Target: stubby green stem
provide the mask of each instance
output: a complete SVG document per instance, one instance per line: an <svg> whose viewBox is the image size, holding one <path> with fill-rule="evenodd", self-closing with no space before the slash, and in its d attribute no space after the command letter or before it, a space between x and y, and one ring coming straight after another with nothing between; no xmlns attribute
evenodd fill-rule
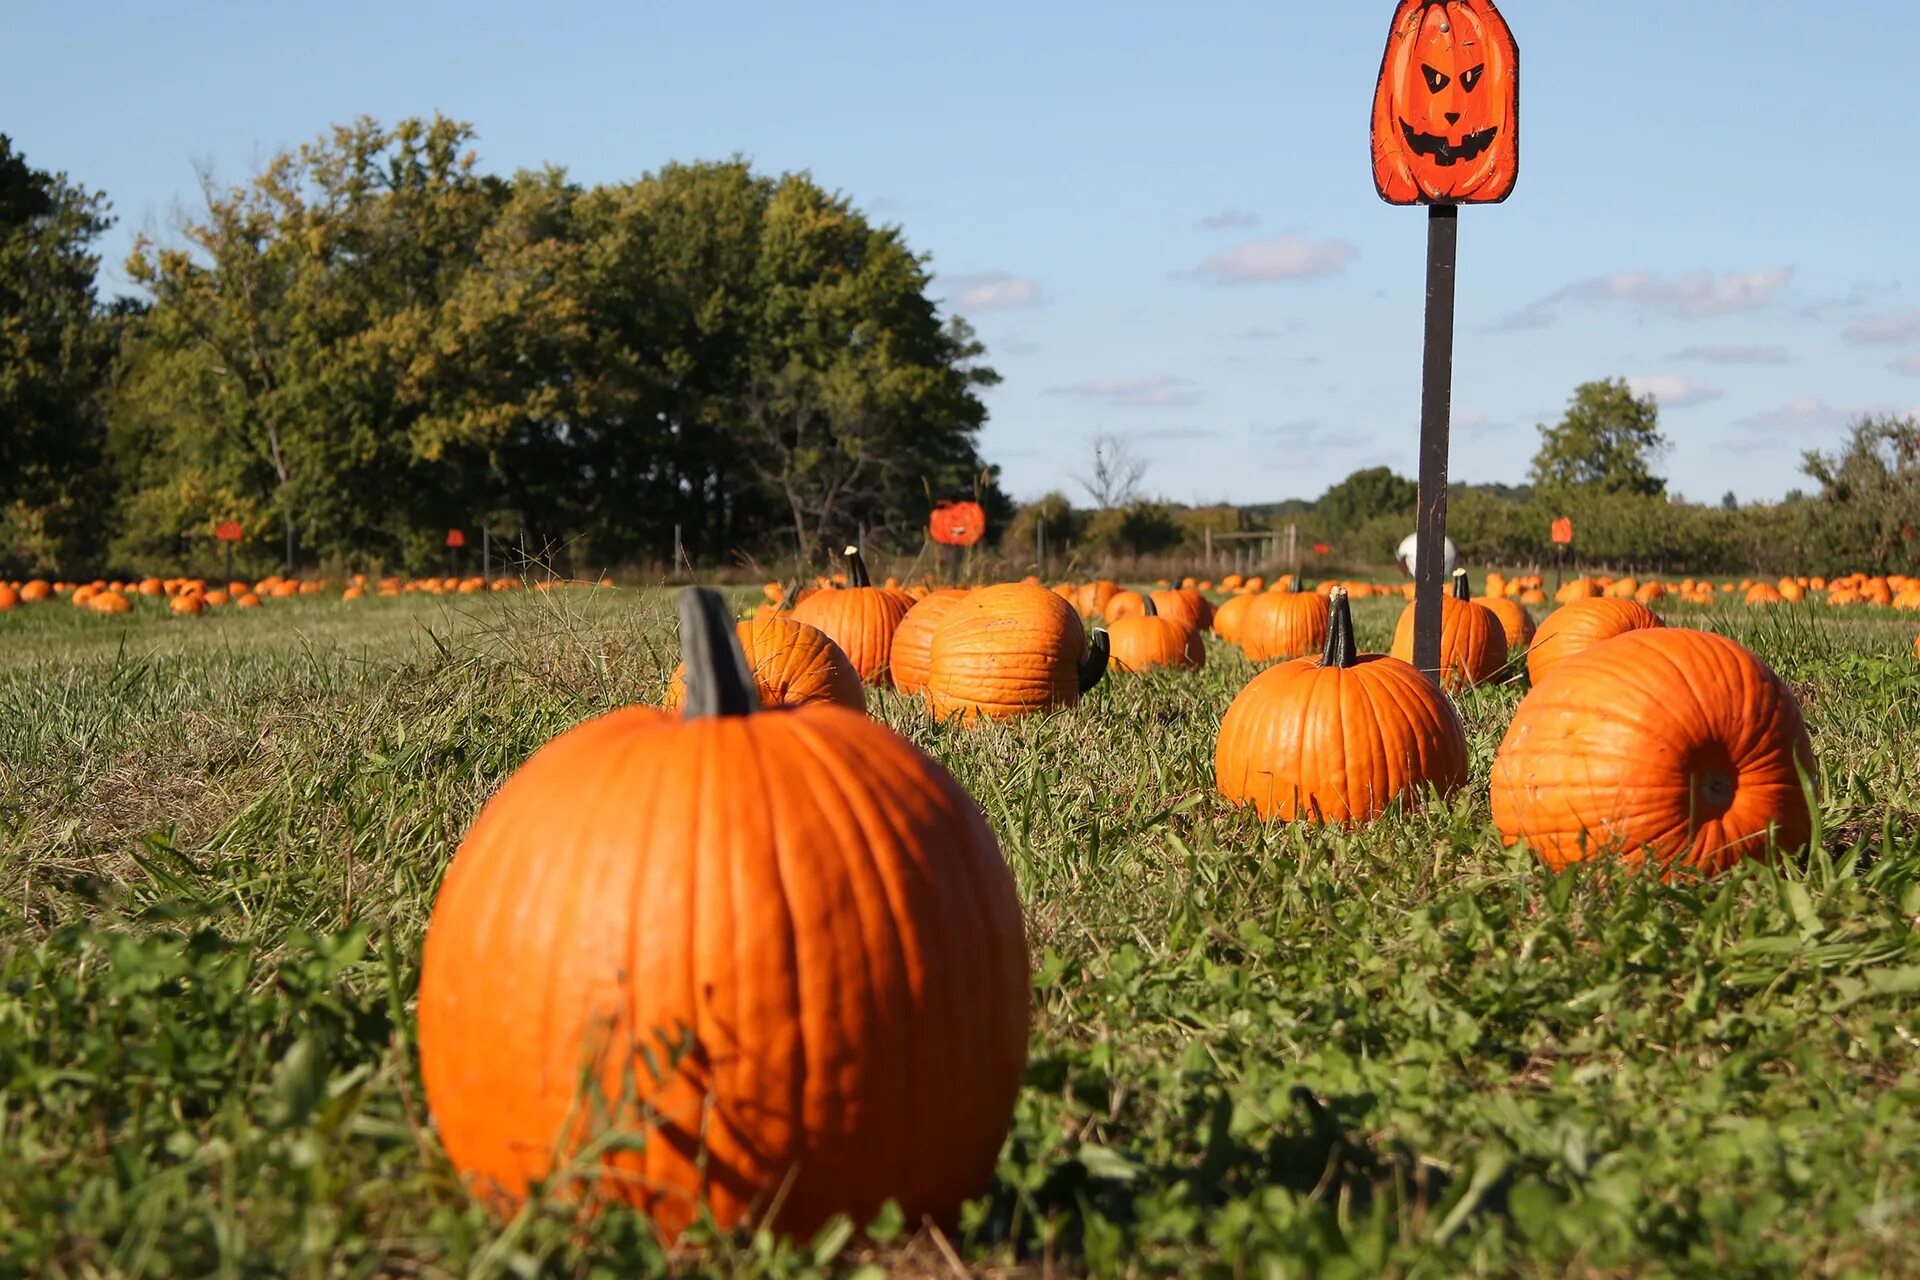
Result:
<svg viewBox="0 0 1920 1280"><path fill-rule="evenodd" d="M1456 599L1464 601L1470 600L1470 589L1467 571L1463 568L1457 568L1453 575L1453 594Z"/></svg>
<svg viewBox="0 0 1920 1280"><path fill-rule="evenodd" d="M863 558L857 546L848 546L844 553L849 561L849 587L864 588L872 586L871 579Z"/></svg>
<svg viewBox="0 0 1920 1280"><path fill-rule="evenodd" d="M1143 593L1142 597L1143 601L1143 612L1145 617L1154 617L1158 616L1158 610L1151 595Z"/></svg>
<svg viewBox="0 0 1920 1280"><path fill-rule="evenodd" d="M1078 684L1080 693L1085 694L1098 684L1107 670L1110 653L1109 637L1106 629L1092 631L1089 641L1087 658L1078 666Z"/></svg>
<svg viewBox="0 0 1920 1280"><path fill-rule="evenodd" d="M1358 663L1358 653L1351 616L1348 593L1344 587L1333 587L1329 593L1329 624L1327 640L1321 666L1349 669Z"/></svg>
<svg viewBox="0 0 1920 1280"><path fill-rule="evenodd" d="M683 719L749 715L761 710L757 690L726 604L717 591L689 586L678 597L679 628L685 672Z"/></svg>

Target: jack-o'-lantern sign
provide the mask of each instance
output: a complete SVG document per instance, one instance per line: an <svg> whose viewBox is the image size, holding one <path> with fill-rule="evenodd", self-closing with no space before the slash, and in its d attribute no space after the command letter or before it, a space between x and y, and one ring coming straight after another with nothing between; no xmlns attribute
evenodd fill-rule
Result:
<svg viewBox="0 0 1920 1280"><path fill-rule="evenodd" d="M943 545L969 547L978 543L985 533L986 521L984 510L976 503L970 501L958 502L943 500L936 504L930 516L929 533L934 541Z"/></svg>
<svg viewBox="0 0 1920 1280"><path fill-rule="evenodd" d="M1513 35L1492 0L1401 0L1394 17L1375 95L1371 134L1375 182L1380 196L1391 204L1433 204L1496 203L1512 192L1518 172L1518 50Z"/></svg>

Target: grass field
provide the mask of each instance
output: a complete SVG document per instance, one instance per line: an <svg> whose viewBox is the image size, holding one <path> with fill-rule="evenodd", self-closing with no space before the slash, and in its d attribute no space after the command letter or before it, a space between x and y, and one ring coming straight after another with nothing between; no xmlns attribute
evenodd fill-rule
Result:
<svg viewBox="0 0 1920 1280"><path fill-rule="evenodd" d="M1036 1012L1027 1081L995 1182L952 1240L882 1221L870 1243L836 1231L803 1245L721 1240L668 1257L632 1215L608 1214L585 1228L538 1206L506 1224L470 1204L439 1150L423 1109L410 1030L421 942L437 879L489 790L551 735L605 708L659 698L674 659L668 595L625 591L380 602L280 601L252 615L102 617L52 604L0 616L0 1275L39 1276L631 1275L654 1269L789 1276L879 1268L915 1273L1309 1275L1920 1274L1920 680L1909 622L1815 609L1668 611L1669 622L1721 629L1753 647L1799 691L1825 778L1817 844L1803 859L1687 886L1605 871L1549 876L1526 851L1504 851L1487 818L1486 767L1522 689L1495 687L1464 696L1476 784L1453 802L1352 833L1262 826L1213 796L1212 743L1221 714L1252 668L1215 642L1203 674L1111 679L1074 712L979 732L934 726L903 700L875 696L875 713L937 755L977 797L1000 837L1026 903ZM1363 648L1384 649L1398 602L1356 605Z"/></svg>

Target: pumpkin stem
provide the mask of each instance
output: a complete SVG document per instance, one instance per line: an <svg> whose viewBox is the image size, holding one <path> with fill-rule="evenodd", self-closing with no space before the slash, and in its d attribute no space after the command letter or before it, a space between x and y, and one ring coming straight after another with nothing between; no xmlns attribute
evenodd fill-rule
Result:
<svg viewBox="0 0 1920 1280"><path fill-rule="evenodd" d="M871 586L871 579L858 546L848 546L844 553L849 561L849 587L864 588Z"/></svg>
<svg viewBox="0 0 1920 1280"><path fill-rule="evenodd" d="M1110 653L1109 635L1105 629L1094 630L1089 639L1087 658L1078 667L1078 684L1080 693L1085 694L1098 684L1107 670Z"/></svg>
<svg viewBox="0 0 1920 1280"><path fill-rule="evenodd" d="M1471 599L1468 574L1464 568L1457 568L1453 575L1453 594L1456 599L1464 601Z"/></svg>
<svg viewBox="0 0 1920 1280"><path fill-rule="evenodd" d="M717 591L689 586L679 594L678 605L681 646L686 669L683 719L743 716L760 710L758 693L727 606Z"/></svg>
<svg viewBox="0 0 1920 1280"><path fill-rule="evenodd" d="M1330 612L1328 636L1321 666L1348 669L1358 664L1358 654L1351 617L1348 592L1345 588L1335 586L1328 595Z"/></svg>
<svg viewBox="0 0 1920 1280"><path fill-rule="evenodd" d="M1143 612L1145 617L1158 617L1158 611L1151 594L1143 594Z"/></svg>

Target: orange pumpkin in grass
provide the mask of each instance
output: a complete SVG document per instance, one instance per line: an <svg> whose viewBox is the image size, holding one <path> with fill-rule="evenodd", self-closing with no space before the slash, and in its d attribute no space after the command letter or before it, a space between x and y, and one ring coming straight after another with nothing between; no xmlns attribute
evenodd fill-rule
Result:
<svg viewBox="0 0 1920 1280"><path fill-rule="evenodd" d="M1508 645L1503 621L1488 608L1471 598L1465 569L1454 570L1453 593L1442 600L1440 664L1442 685L1452 691L1481 684L1496 678L1508 662ZM1409 663L1413 662L1415 605L1409 603L1400 614L1390 652L1394 657Z"/></svg>
<svg viewBox="0 0 1920 1280"><path fill-rule="evenodd" d="M1021 1083L1028 1038L1029 969L1015 884L979 808L939 764L876 721L831 704L763 712L719 597L690 590L681 601L688 693L684 718L632 707L589 721L546 744L502 786L470 830L440 885L426 938L419 985L418 1040L427 1101L448 1156L475 1192L507 1212L601 1137L643 1139L604 1143L581 1181L558 1188L592 1202L625 1202L650 1215L670 1243L707 1207L722 1230L770 1216L774 1233L804 1240L837 1213L864 1223L892 1198L909 1219L954 1223L961 1204L989 1183Z"/></svg>
<svg viewBox="0 0 1920 1280"><path fill-rule="evenodd" d="M1664 624L1646 605L1633 600L1590 598L1572 602L1550 614L1537 630L1527 657L1529 681L1537 685L1558 664L1601 643L1632 631L1657 628Z"/></svg>
<svg viewBox="0 0 1920 1280"><path fill-rule="evenodd" d="M1162 667L1191 670L1203 667L1205 660L1205 646L1199 631L1179 619L1159 615L1155 600L1149 597L1144 604L1145 613L1110 623L1108 630L1109 660L1114 667L1129 673L1140 673Z"/></svg>
<svg viewBox="0 0 1920 1280"><path fill-rule="evenodd" d="M917 601L904 617L896 630L891 655L891 672L894 688L904 694L917 694L925 690L930 673L932 641L935 631L956 604L969 594L964 590L948 588L936 591Z"/></svg>
<svg viewBox="0 0 1920 1280"><path fill-rule="evenodd" d="M21 598L17 589L9 585L0 584L0 611L12 610L21 604Z"/></svg>
<svg viewBox="0 0 1920 1280"><path fill-rule="evenodd" d="M1500 622L1505 635L1509 654L1525 648L1531 643L1536 632L1536 625L1532 616L1520 601L1502 596L1490 596L1477 601L1485 608L1492 612Z"/></svg>
<svg viewBox="0 0 1920 1280"><path fill-rule="evenodd" d="M760 616L736 624L736 633L763 708L796 707L819 701L865 712L865 690L849 658L822 631L783 615ZM670 711L680 710L685 699L685 664L672 674L663 706Z"/></svg>
<svg viewBox="0 0 1920 1280"><path fill-rule="evenodd" d="M851 659L863 683L885 687L889 682L889 661L894 632L913 602L902 590L872 586L864 560L855 546L846 548L850 585L843 589L815 591L797 602L790 616L823 631Z"/></svg>
<svg viewBox="0 0 1920 1280"><path fill-rule="evenodd" d="M24 602L31 603L45 601L54 594L52 587L48 582L38 579L31 579L24 583L19 590L20 599Z"/></svg>
<svg viewBox="0 0 1920 1280"><path fill-rule="evenodd" d="M1210 628L1214 633L1230 643L1239 644L1246 617L1257 602L1257 596L1249 594L1244 594L1233 597L1216 608Z"/></svg>
<svg viewBox="0 0 1920 1280"><path fill-rule="evenodd" d="M1144 616L1146 596L1131 590L1122 590L1114 593L1109 597L1102 608L1101 615L1109 625L1130 617Z"/></svg>
<svg viewBox="0 0 1920 1280"><path fill-rule="evenodd" d="M1150 597L1159 616L1183 622L1197 631L1204 631L1212 622L1213 606L1198 590L1191 587L1156 591Z"/></svg>
<svg viewBox="0 0 1920 1280"><path fill-rule="evenodd" d="M1329 614L1328 598L1320 594L1270 591L1254 597L1240 624L1240 644L1249 659L1257 663L1308 656L1322 650L1326 642Z"/></svg>
<svg viewBox="0 0 1920 1280"><path fill-rule="evenodd" d="M1445 795L1460 788L1468 778L1468 751L1463 727L1446 695L1412 665L1386 655L1358 655L1346 590L1332 591L1326 651L1318 658L1301 658L1267 669L1247 684L1229 707L1216 740L1215 786L1232 804L1254 806L1261 817L1328 823L1363 822L1379 816L1395 800L1430 786Z"/></svg>
<svg viewBox="0 0 1920 1280"><path fill-rule="evenodd" d="M1743 645L1711 633L1660 627L1624 634L1564 660L1523 700L1493 761L1491 795L1493 820L1508 845L1524 841L1552 868L1615 855L1634 865L1649 856L1662 867L1715 873L1766 850L1770 831L1782 851L1800 850L1809 838L1812 820L1800 773L1812 774L1815 760L1796 700L1783 681Z"/></svg>
<svg viewBox="0 0 1920 1280"><path fill-rule="evenodd" d="M930 655L930 671L926 689L934 716L942 721L951 717L1000 719L1072 706L1102 678L1108 660L1107 631L1095 631L1090 641L1078 612L1047 590L1016 583L980 588L952 609L935 630Z"/></svg>

